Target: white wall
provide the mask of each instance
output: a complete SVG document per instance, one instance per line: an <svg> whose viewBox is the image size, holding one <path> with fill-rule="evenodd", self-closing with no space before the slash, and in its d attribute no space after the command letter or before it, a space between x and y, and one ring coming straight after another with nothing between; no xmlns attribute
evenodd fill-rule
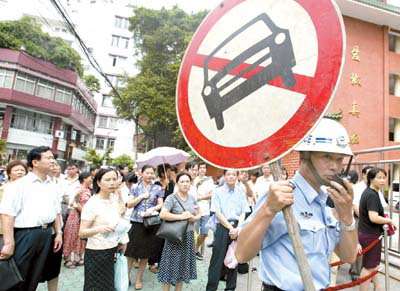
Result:
<svg viewBox="0 0 400 291"><path fill-rule="evenodd" d="M37 133L18 129L10 128L7 140L8 143L20 144L32 146L34 147L39 146L47 146L52 147L53 137L52 135L45 134L41 133Z"/></svg>

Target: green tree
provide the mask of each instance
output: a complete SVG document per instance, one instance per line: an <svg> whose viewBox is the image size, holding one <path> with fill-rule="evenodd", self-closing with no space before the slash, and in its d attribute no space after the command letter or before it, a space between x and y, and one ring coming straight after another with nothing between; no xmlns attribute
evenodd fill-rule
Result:
<svg viewBox="0 0 400 291"><path fill-rule="evenodd" d="M110 147L108 148L107 148L103 155L98 154L94 148L90 148L86 150L86 155L82 158L87 161L88 165L92 167L100 167L104 164L105 165L112 165L113 163L113 159L111 158L111 154L114 148Z"/></svg>
<svg viewBox="0 0 400 291"><path fill-rule="evenodd" d="M175 111L175 90L180 64L187 46L194 32L206 14L206 11L193 14L188 14L177 7L170 9L155 10L143 8L134 8L134 16L130 18L131 28L134 34L134 41L138 60L137 64L139 71L138 75L127 80L127 86L121 90L121 98L113 98L118 114L125 119L141 121L140 126L146 138L152 146L170 145L174 146L187 147L180 132Z"/></svg>
<svg viewBox="0 0 400 291"><path fill-rule="evenodd" d="M3 163L3 156L6 152L7 140L3 139L0 139L0 164Z"/></svg>
<svg viewBox="0 0 400 291"><path fill-rule="evenodd" d="M130 171L134 170L133 169L134 163L135 162L130 156L126 154L123 154L113 159L113 163L111 163L115 166L121 165L125 165L128 166Z"/></svg>
<svg viewBox="0 0 400 291"><path fill-rule="evenodd" d="M48 34L42 31L40 25L35 22L34 18L25 16L20 19L21 20L0 22L0 47L18 50L22 49L33 56L50 62L59 67L69 69L75 71L82 77L83 75L83 67L79 53L73 49L62 39L58 37L52 37Z"/></svg>
<svg viewBox="0 0 400 291"><path fill-rule="evenodd" d="M113 158L111 156L112 150L113 152L113 147L108 147L103 155L103 161L105 164L106 165L112 165L113 163Z"/></svg>
<svg viewBox="0 0 400 291"><path fill-rule="evenodd" d="M86 155L82 158L87 161L88 165L92 167L98 167L102 166L103 159L101 155L98 154L94 148L89 148L88 150L87 148Z"/></svg>
<svg viewBox="0 0 400 291"><path fill-rule="evenodd" d="M90 91L99 93L100 91L100 83L99 81L94 75L90 74L89 75L85 75L83 78L85 82L86 85Z"/></svg>

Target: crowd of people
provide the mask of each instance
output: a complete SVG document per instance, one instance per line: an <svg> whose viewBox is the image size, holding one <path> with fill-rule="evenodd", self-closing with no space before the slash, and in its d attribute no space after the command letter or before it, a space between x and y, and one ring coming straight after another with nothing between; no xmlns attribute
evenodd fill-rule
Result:
<svg viewBox="0 0 400 291"><path fill-rule="evenodd" d="M385 200L381 192L386 184L387 173L384 169L369 167L363 168L361 181L357 183L357 172L352 170L349 181L344 179L342 184L332 181L342 168L345 157L352 155L347 134L339 123L325 120L314 130L315 142L301 144L297 149L300 153L300 168L291 180L274 181L268 164L261 168L262 173L226 169L221 177L207 176L207 164L203 162L188 162L183 170L166 163L155 168L147 164L134 173L126 166L94 168L83 172L74 164L68 165L63 174L54 153L47 147L42 146L33 149L28 153L26 161L14 161L7 164L4 182L0 189L1 243L0 260L13 258L24 280L9 290L34 291L40 282L47 282L49 290L56 291L61 266L71 269L84 266L84 290L114 291L114 261L117 253L124 254L127 259L127 277L135 290L141 290L146 283L143 276L147 269L155 273L163 291L173 288L178 291L183 289L183 284L197 279L196 261L203 260L202 248L208 235L213 232L212 254L209 264L206 291L216 291L222 277L226 282L226 290L236 290L238 264L227 267L224 262L228 248L235 240L236 246L234 253L238 263L246 263L259 253L260 257L259 276L265 290L304 290L294 253L281 210L287 206L292 205L317 290L328 287L331 283L330 257L334 253L342 260L353 264L350 271L353 280L368 275L376 269L380 262L381 244L378 244L356 261L356 254L381 235L383 224L393 224L392 220L384 216ZM188 221L181 241L166 240L158 236L162 221L169 222ZM375 276L372 280L376 290L383 290ZM361 284L361 290L368 290L370 281ZM137 268L136 277L132 277L132 268ZM317 144L323 136L325 144Z"/></svg>

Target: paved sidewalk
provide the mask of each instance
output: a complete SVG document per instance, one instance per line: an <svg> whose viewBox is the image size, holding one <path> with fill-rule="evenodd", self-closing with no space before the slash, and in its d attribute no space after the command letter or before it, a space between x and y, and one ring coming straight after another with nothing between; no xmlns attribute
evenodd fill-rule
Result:
<svg viewBox="0 0 400 291"><path fill-rule="evenodd" d="M59 291L79 291L83 290L83 267L78 267L73 270L62 267L61 270L59 286ZM185 283L183 290L188 291L204 291L207 281L208 266L211 254L211 248L206 247L204 259L203 261L197 261L198 279L193 281L187 285ZM243 275L238 274L237 291L261 291L261 283L256 272L252 272L252 286L251 290L247 290L247 282L248 276L247 274ZM144 274L142 291L158 291L162 290L161 284L157 280L157 276L149 271L147 269ZM339 268L338 275L337 284L341 284L350 282L350 277L348 274L349 265L344 265ZM400 290L400 282L394 279L390 279L390 290L395 291ZM40 291L47 291L47 288L45 284L40 284L37 290ZM224 290L225 286L225 282L220 281L219 287L218 291ZM384 275L379 274L380 281L384 287ZM254 266L258 268L258 256L253 261ZM360 290L358 286L354 287L345 290L352 291ZM132 270L132 279L135 280L136 270ZM133 286L130 286L129 291L134 290ZM211 242L209 237L207 243ZM370 290L373 290L372 283ZM174 290L172 287L170 291Z"/></svg>

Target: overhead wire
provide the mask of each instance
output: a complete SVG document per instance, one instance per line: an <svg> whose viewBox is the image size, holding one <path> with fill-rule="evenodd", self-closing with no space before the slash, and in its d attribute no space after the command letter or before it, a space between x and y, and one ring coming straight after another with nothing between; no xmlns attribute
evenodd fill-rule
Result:
<svg viewBox="0 0 400 291"><path fill-rule="evenodd" d="M57 0L50 0L53 5L61 16L65 23L66 27L75 38L78 42L83 52L86 56L89 62L98 73L102 76L118 98L122 99L118 91L114 86L108 77L103 71L101 67L97 61L91 53L85 43L76 30L74 25L67 12L60 2Z"/></svg>

